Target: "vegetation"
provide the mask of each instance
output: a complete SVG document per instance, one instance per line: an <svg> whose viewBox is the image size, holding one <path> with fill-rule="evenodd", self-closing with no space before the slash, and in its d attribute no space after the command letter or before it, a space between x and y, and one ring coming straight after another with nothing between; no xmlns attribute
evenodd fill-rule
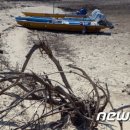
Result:
<svg viewBox="0 0 130 130"><path fill-rule="evenodd" d="M5 123L10 125L10 122L13 121L16 123L14 130L21 129L35 129L40 130L44 128L61 129L68 123L68 121L72 123L77 129L86 130L96 130L98 125L102 124L110 127L111 125L105 122L100 121L96 121L97 114L104 111L108 103L110 104L113 110L114 109L110 100L110 94L108 89L107 84L105 84L106 88L104 89L98 82L96 83L89 77L85 71L78 67L71 65L68 66L73 70L64 71L60 63L55 57L50 49L48 40L44 36L42 40L38 36L39 40L39 43L34 45L27 54L26 59L22 67L21 72L18 68L13 69L9 67L9 65L4 62L3 63L4 70L0 72L0 96L1 98L5 96L10 98L8 105L3 106L0 110L0 119L3 120L9 120ZM33 55L36 50L40 50L41 54L45 53L48 57L54 64L57 68L58 72L53 72L49 74L44 73L43 75L39 75L31 71L27 72L25 71L30 59ZM85 80L91 84L92 88L90 92L86 95L87 99L86 100L76 96L71 87L68 79L65 74L73 74L85 79ZM22 122L20 123L15 120L15 118L20 116L29 109L35 107L33 106L38 103L39 103L32 115L28 122ZM61 117L55 121L48 123L44 120L53 115L57 115L57 113ZM21 106L22 102L25 104L23 108L20 112L15 112L15 115L9 119L8 119L8 115L13 111L17 111L17 108ZM49 78L50 75L54 75L59 74L62 80L61 82ZM26 106L26 100L31 102L29 106ZM123 130L122 126L122 122L119 122L120 126L121 126L121 130ZM1 126L0 128L2 128L5 126ZM42 110L41 112L39 108ZM49 104L49 109L48 107Z"/></svg>

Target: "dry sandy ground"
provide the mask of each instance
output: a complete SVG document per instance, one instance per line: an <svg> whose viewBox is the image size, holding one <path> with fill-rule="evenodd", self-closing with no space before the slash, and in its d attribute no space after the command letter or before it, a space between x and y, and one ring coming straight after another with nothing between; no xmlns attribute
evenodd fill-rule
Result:
<svg viewBox="0 0 130 130"><path fill-rule="evenodd" d="M116 108L124 104L130 104L130 96L125 93L122 93L122 91L127 84L130 84L130 31L128 26L129 14L123 13L125 14L114 13L109 10L104 10L110 20L112 20L115 26L115 30L104 30L108 33L96 34L91 34L87 35L76 34L58 33L45 32L45 34L50 35L57 35L62 39L51 46L54 53L60 61L65 69L69 69L65 66L69 64L74 64L84 69L95 81L99 80L108 84L111 95L111 99L115 108ZM31 3L23 2L22 5L27 6L37 6L35 7L21 7L17 8L7 9L0 11L0 28L1 38L0 43L4 46L1 48L5 51L4 56L10 61L10 65L14 67L18 65L20 67L25 59L25 57L32 45L32 43L28 43L28 39L33 38L34 33L44 34L44 32L31 31L25 28L17 27L15 20L15 16L22 15L20 11L25 11L46 12L52 12L52 7L45 5ZM36 52L34 57L31 60L28 68L38 73L45 72L49 73L50 72L56 71L55 66L48 60L46 56L41 57L39 52ZM67 77L69 78L74 91L81 97L81 94L83 99L85 94L89 88L89 84L86 84L85 81L77 77L76 78L72 75ZM130 122L126 122L123 130L130 130ZM58 12L63 13L62 9L57 9L54 11ZM118 126L113 130L119 130ZM80 84L79 81L83 81ZM70 128L67 129L70 130Z"/></svg>

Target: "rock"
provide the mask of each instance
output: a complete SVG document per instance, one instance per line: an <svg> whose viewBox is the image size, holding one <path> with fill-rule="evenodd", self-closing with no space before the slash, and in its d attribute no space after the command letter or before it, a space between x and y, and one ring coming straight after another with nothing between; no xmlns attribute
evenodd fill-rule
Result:
<svg viewBox="0 0 130 130"><path fill-rule="evenodd" d="M15 17L12 15L10 15L10 17Z"/></svg>
<svg viewBox="0 0 130 130"><path fill-rule="evenodd" d="M128 84L124 87L126 88L122 90L122 92L126 92L129 96L130 94L130 84Z"/></svg>
<svg viewBox="0 0 130 130"><path fill-rule="evenodd" d="M0 50L0 54L3 54L3 50Z"/></svg>

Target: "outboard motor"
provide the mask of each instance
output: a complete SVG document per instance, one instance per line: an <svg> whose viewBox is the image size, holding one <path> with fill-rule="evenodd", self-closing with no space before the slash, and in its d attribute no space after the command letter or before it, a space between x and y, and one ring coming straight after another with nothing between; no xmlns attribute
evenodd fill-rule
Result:
<svg viewBox="0 0 130 130"><path fill-rule="evenodd" d="M105 23L107 27L110 27L108 28L113 29L114 27L114 26L111 22L107 21Z"/></svg>
<svg viewBox="0 0 130 130"><path fill-rule="evenodd" d="M103 13L102 14L100 10L96 9L92 12L92 16L99 25L101 25L109 27L110 29L114 28L113 24L111 22L107 21L106 17Z"/></svg>
<svg viewBox="0 0 130 130"><path fill-rule="evenodd" d="M80 10L75 13L78 15L86 15L87 13L87 9L85 8L81 8Z"/></svg>
<svg viewBox="0 0 130 130"><path fill-rule="evenodd" d="M96 9L92 12L91 16L92 14L92 17L95 17L97 13L101 13L101 11L97 9Z"/></svg>
<svg viewBox="0 0 130 130"><path fill-rule="evenodd" d="M102 14L100 10L96 9L92 12L92 18L95 19L96 22L98 22L102 20L102 21L106 21L106 17L103 13Z"/></svg>

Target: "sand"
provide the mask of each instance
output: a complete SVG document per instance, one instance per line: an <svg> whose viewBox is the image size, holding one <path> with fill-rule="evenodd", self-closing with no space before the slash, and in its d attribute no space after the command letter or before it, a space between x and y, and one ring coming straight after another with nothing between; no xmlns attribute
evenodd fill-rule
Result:
<svg viewBox="0 0 130 130"><path fill-rule="evenodd" d="M74 64L84 69L95 81L99 80L100 82L104 82L108 84L109 89L111 93L111 99L115 108L116 108L124 104L130 104L130 99L129 101L130 96L126 93L122 93L122 91L127 84L130 84L130 31L128 25L128 21L127 23L128 18L126 13L124 14L113 13L108 10L104 10L108 17L115 25L115 29L111 30L104 30L105 33L99 34L100 35L94 34L84 35L80 34L76 34L58 33L58 34L51 32L42 32L32 31L25 28L18 27L15 21L15 16L23 15L20 12L23 11L44 12L49 12L49 13L53 11L52 6L46 4L25 2L21 2L14 8L5 9L0 11L0 31L1 37L0 44L3 44L1 49L5 50L3 55L9 60L11 67L21 66L29 49L32 47L33 43L27 43L30 37L34 38L33 34L35 33L51 35L58 35L62 40L50 45L54 53L60 61L63 66L65 70L70 69L66 65L70 64ZM27 69L32 70L38 73L45 72L49 73L57 70L52 63L44 54L43 58L37 50L34 56L31 60L29 65ZM85 99L85 94L90 87L88 83L86 84L84 80L79 79L73 75L68 76L68 77L75 93ZM126 122L124 128L125 126L124 130L130 130L130 122ZM55 8L55 12L63 13L63 10ZM51 77L57 80L56 75ZM113 130L119 130L118 127ZM29 6L36 6L34 7L27 7ZM83 81L80 84L79 81ZM72 128L67 128L69 130ZM19 8L16 7L19 5Z"/></svg>

